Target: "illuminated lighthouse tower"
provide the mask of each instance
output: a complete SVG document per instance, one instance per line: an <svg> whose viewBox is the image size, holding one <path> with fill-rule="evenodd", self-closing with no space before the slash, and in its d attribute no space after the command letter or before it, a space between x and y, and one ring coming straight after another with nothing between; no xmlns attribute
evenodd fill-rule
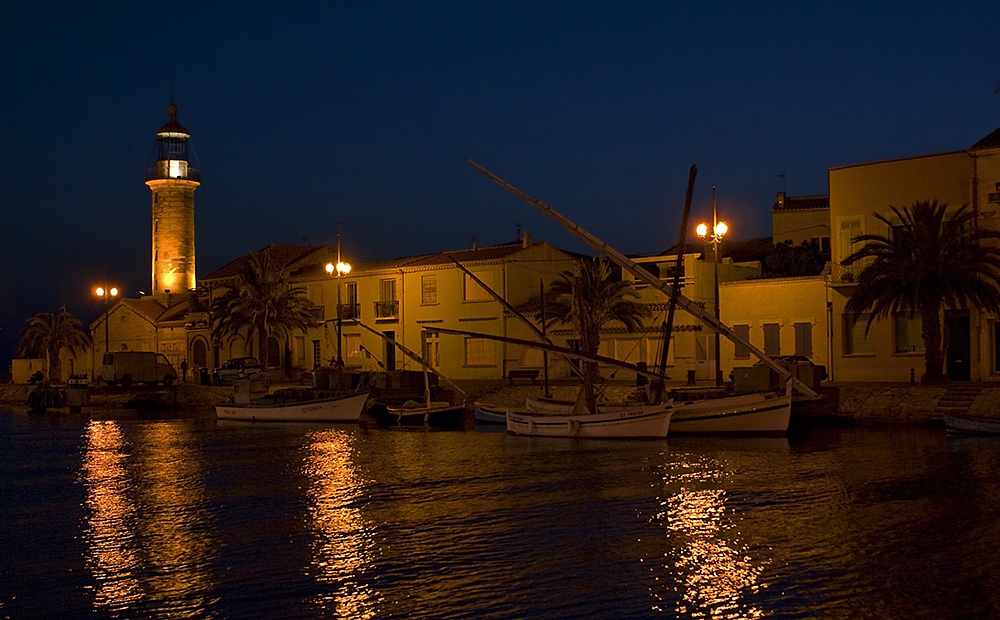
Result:
<svg viewBox="0 0 1000 620"><path fill-rule="evenodd" d="M168 108L170 119L157 133L158 156L155 168L147 169L146 182L152 192L152 293L156 299L167 302L171 293L184 293L196 287L195 264L194 213L194 191L200 184L200 171L190 167L188 153L190 135L186 129L177 122L177 106L172 103Z"/></svg>

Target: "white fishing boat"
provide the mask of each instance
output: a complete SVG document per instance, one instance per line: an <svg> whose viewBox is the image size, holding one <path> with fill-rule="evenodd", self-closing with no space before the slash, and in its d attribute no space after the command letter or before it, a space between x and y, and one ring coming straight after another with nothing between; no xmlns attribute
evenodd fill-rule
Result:
<svg viewBox="0 0 1000 620"><path fill-rule="evenodd" d="M234 380L234 395L232 399L216 406L217 418L221 420L309 422L357 422L365 407L369 394L369 389L337 393L326 391L281 390L269 395L268 380L262 376Z"/></svg>
<svg viewBox="0 0 1000 620"><path fill-rule="evenodd" d="M674 411L670 403L659 405L639 405L625 409L594 413L564 414L524 409L507 409L506 416L507 430L509 434L543 437L616 438L666 438Z"/></svg>
<svg viewBox="0 0 1000 620"><path fill-rule="evenodd" d="M1000 435L1000 418L990 418L953 414L944 414L944 419L946 430L953 433L964 434L989 435Z"/></svg>
<svg viewBox="0 0 1000 620"><path fill-rule="evenodd" d="M787 432L790 420L791 406L791 394L778 396L756 393L751 394L674 403L675 411L671 426L671 434L728 434L732 435L753 434L768 434L779 435Z"/></svg>

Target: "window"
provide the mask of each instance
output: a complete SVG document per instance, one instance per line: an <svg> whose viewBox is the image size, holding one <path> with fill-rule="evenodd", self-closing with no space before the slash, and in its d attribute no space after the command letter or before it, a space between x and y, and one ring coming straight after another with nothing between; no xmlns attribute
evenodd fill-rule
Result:
<svg viewBox="0 0 1000 620"><path fill-rule="evenodd" d="M437 290L437 279L435 274L425 275L421 277L421 305L433 305L438 303Z"/></svg>
<svg viewBox="0 0 1000 620"><path fill-rule="evenodd" d="M766 323L763 325L764 337L764 351L765 355L772 357L780 355L780 324L774 323Z"/></svg>
<svg viewBox="0 0 1000 620"><path fill-rule="evenodd" d="M464 295L465 301L486 301L492 299L491 294L472 278L469 274L465 274ZM490 289L493 289L493 272L481 272L474 275Z"/></svg>
<svg viewBox="0 0 1000 620"><path fill-rule="evenodd" d="M305 367L305 351L304 336L295 336L293 340L293 346L292 350L293 360L293 366L301 368Z"/></svg>
<svg viewBox="0 0 1000 620"><path fill-rule="evenodd" d="M795 345L795 355L810 357L812 356L812 324L807 322L794 323Z"/></svg>
<svg viewBox="0 0 1000 620"><path fill-rule="evenodd" d="M343 303L340 309L342 320L355 320L360 319L360 307L358 303L357 290L357 282L347 282L345 287Z"/></svg>
<svg viewBox="0 0 1000 620"><path fill-rule="evenodd" d="M396 283L395 279L387 279L381 281L380 285L381 301L388 302L396 301Z"/></svg>
<svg viewBox="0 0 1000 620"><path fill-rule="evenodd" d="M319 285L309 285L307 289L307 297L314 306L323 306L323 298L322 287Z"/></svg>
<svg viewBox="0 0 1000 620"><path fill-rule="evenodd" d="M922 324L919 316L907 313L905 314L898 314L894 316L894 321L895 345L894 349L895 353L915 353L924 351L924 345L922 337Z"/></svg>
<svg viewBox="0 0 1000 620"><path fill-rule="evenodd" d="M844 335L844 340L843 347L845 355L860 355L864 354L869 355L874 354L874 343L870 335L866 333L866 329L868 321L871 315L868 313L862 313L857 319L857 321L852 321L852 315L843 315Z"/></svg>
<svg viewBox="0 0 1000 620"><path fill-rule="evenodd" d="M842 260L851 254L856 248L853 239L858 236L863 234L862 220L859 216L849 218L838 218L839 237L838 250L838 260Z"/></svg>
<svg viewBox="0 0 1000 620"><path fill-rule="evenodd" d="M312 340L313 348L313 367L316 368L320 367L322 363L320 344L320 340Z"/></svg>
<svg viewBox="0 0 1000 620"><path fill-rule="evenodd" d="M465 338L465 366L483 366L494 365L494 354L492 342L486 339L480 338Z"/></svg>
<svg viewBox="0 0 1000 620"><path fill-rule="evenodd" d="M440 369L440 335L436 334L432 335L426 332L422 332L422 344L424 359L428 361L431 367L435 369Z"/></svg>
<svg viewBox="0 0 1000 620"><path fill-rule="evenodd" d="M361 342L361 334L343 334L342 339L342 355L346 362L353 362L352 365L359 365L362 359Z"/></svg>
<svg viewBox="0 0 1000 620"><path fill-rule="evenodd" d="M746 360L750 358L750 351L746 346L736 343L735 348L734 358L740 360ZM748 342L750 339L749 325L734 325L733 330L736 335Z"/></svg>

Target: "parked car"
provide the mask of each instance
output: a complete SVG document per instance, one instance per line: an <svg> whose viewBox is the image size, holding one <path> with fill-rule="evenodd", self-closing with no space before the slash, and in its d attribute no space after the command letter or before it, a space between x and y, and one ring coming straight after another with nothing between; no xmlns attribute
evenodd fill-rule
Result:
<svg viewBox="0 0 1000 620"><path fill-rule="evenodd" d="M260 365L257 359L253 357L241 357L228 360L213 372L212 376L212 380L215 385L220 385L224 383L231 382L237 378L243 378L260 371Z"/></svg>

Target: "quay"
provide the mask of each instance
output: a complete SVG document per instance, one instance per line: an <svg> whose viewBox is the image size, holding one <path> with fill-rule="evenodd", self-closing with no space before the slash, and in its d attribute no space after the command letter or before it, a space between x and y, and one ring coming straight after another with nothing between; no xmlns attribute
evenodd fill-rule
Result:
<svg viewBox="0 0 1000 620"><path fill-rule="evenodd" d="M830 423L849 425L941 425L945 414L960 414L1000 419L1000 386L989 383L954 382L941 385L915 385L892 383L830 383L820 387L818 400L797 402L793 407L793 424ZM87 387L88 404L81 411L144 408L174 409L186 412L214 412L214 406L232 396L232 386L205 386L194 383L179 383L169 388L149 386L116 387L93 384ZM457 385L469 394L468 407L473 408L476 400L521 407L527 397L542 396L542 385L516 384L500 379L488 381L456 381ZM0 404L16 409L25 408L26 399L35 386L20 384L2 384L0 388ZM624 399L635 390L634 382L612 381L601 385L607 400ZM570 399L575 397L577 386L569 381L551 385L550 391L555 398ZM272 389L294 386L298 383L272 383ZM51 412L67 412L70 408L63 406ZM63 385L54 388L66 391Z"/></svg>

